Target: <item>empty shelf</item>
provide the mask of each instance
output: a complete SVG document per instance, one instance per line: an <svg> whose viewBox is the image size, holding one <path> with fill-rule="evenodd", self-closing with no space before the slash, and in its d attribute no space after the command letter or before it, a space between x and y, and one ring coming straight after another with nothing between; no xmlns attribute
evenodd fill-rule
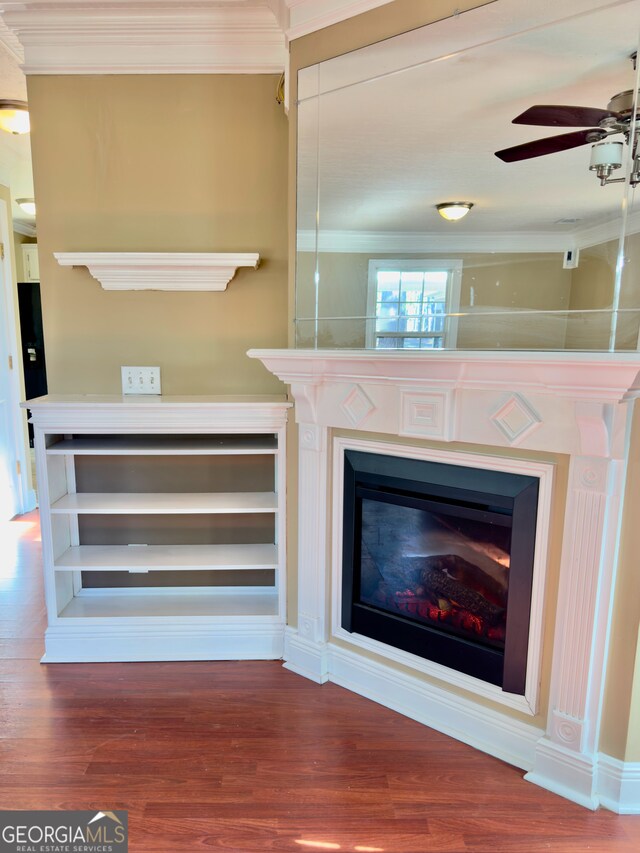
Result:
<svg viewBox="0 0 640 853"><path fill-rule="evenodd" d="M278 565L277 547L273 544L225 545L213 545L83 546L71 547L55 561L55 570L62 571L194 570L228 570L275 569Z"/></svg>
<svg viewBox="0 0 640 853"><path fill-rule="evenodd" d="M60 613L61 618L139 618L224 617L239 617L248 616L275 617L278 613L278 594L271 592L252 592L242 594L218 592L206 593L143 593L127 594L119 593L81 594L73 598Z"/></svg>
<svg viewBox="0 0 640 853"><path fill-rule="evenodd" d="M269 513L277 511L277 495L272 492L234 492L232 493L75 493L65 495L53 503L50 509L52 514L122 514L127 513L146 514Z"/></svg>
<svg viewBox="0 0 640 853"><path fill-rule="evenodd" d="M194 435L165 436L133 435L115 436L92 436L61 440L47 448L47 455L242 455L273 454L277 453L277 443L275 437L271 435L206 436Z"/></svg>

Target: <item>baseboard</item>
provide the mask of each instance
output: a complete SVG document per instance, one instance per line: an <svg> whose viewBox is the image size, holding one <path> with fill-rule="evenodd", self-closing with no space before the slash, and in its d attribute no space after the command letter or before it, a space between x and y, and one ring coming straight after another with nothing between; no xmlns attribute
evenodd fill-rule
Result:
<svg viewBox="0 0 640 853"><path fill-rule="evenodd" d="M623 762L605 754L600 754L598 765L598 789L600 804L604 807L619 814L640 814L640 762Z"/></svg>
<svg viewBox="0 0 640 853"><path fill-rule="evenodd" d="M296 629L287 626L284 637L284 667L289 670L319 684L325 683L328 679L328 644L319 645L300 637Z"/></svg>
<svg viewBox="0 0 640 853"><path fill-rule="evenodd" d="M228 625L202 625L194 626L156 625L123 627L111 625L107 627L93 626L50 626L45 633L45 654L42 659L43 663L206 660L270 660L282 658L284 647L284 625L276 623L258 626L253 622L238 622Z"/></svg>
<svg viewBox="0 0 640 853"><path fill-rule="evenodd" d="M533 766L536 745L543 732L535 726L517 720L499 711L486 707L387 665L330 643L322 646L307 642L288 628L285 637L285 667L316 682L329 680L404 715L520 768L527 770Z"/></svg>
<svg viewBox="0 0 640 853"><path fill-rule="evenodd" d="M599 801L597 794L597 761L596 756L576 752L560 745L545 737L540 739L536 747L535 765L525 778L529 781L552 792L592 810L598 809Z"/></svg>
<svg viewBox="0 0 640 853"><path fill-rule="evenodd" d="M521 722L498 711L478 704L430 683L396 670L380 662L364 658L354 652L329 644L330 680L391 709L522 769L528 769L532 766L537 742L542 733L536 726Z"/></svg>

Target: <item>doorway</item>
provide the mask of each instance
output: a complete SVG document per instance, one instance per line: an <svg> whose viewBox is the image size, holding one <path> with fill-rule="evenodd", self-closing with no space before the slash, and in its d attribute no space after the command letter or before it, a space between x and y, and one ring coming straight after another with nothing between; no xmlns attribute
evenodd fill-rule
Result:
<svg viewBox="0 0 640 853"><path fill-rule="evenodd" d="M19 407L22 396L22 385L20 373L20 352L18 342L18 312L16 303L11 249L12 231L9 226L10 221L7 203L0 198L0 243L2 247L0 254L0 520L7 520L18 514L28 511L35 506L35 495L29 484L30 480L29 473L30 467L27 449L25 414Z"/></svg>
<svg viewBox="0 0 640 853"><path fill-rule="evenodd" d="M25 387L25 399L30 400L47 394L47 383L40 286L39 282L18 282L18 296L21 342L24 383ZM33 427L29 422L29 446L33 449Z"/></svg>

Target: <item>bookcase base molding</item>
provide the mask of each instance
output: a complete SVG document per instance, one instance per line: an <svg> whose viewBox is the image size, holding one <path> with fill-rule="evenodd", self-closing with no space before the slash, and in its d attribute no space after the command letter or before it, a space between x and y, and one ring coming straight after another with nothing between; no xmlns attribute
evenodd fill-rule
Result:
<svg viewBox="0 0 640 853"><path fill-rule="evenodd" d="M205 625L199 628L182 626L170 621L165 627L141 625L120 628L112 626L79 628L52 626L47 629L45 637L46 651L41 663L226 660L279 660L283 657L284 625L278 621L271 625L256 625L255 620L248 619L230 624Z"/></svg>

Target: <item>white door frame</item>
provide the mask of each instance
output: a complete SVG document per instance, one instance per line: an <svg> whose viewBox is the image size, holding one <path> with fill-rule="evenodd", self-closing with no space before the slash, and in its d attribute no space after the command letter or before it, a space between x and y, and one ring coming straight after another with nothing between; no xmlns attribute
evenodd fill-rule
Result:
<svg viewBox="0 0 640 853"><path fill-rule="evenodd" d="M15 497L16 513L24 513L36 507L35 493L30 484L30 458L27 451L27 433L25 427L25 412L19 408L23 395L23 384L21 378L22 361L17 324L18 315L16 301L17 295L14 288L14 272L12 262L12 250L13 234L6 202L0 198L0 242L4 244L5 249L2 264L2 295L6 328L1 332L6 332L9 353L14 364L11 370L8 363L0 363L0 369L8 373L10 429L12 433L10 437L14 458L11 462L13 472L17 461L20 466L20 473L15 479L17 490Z"/></svg>

